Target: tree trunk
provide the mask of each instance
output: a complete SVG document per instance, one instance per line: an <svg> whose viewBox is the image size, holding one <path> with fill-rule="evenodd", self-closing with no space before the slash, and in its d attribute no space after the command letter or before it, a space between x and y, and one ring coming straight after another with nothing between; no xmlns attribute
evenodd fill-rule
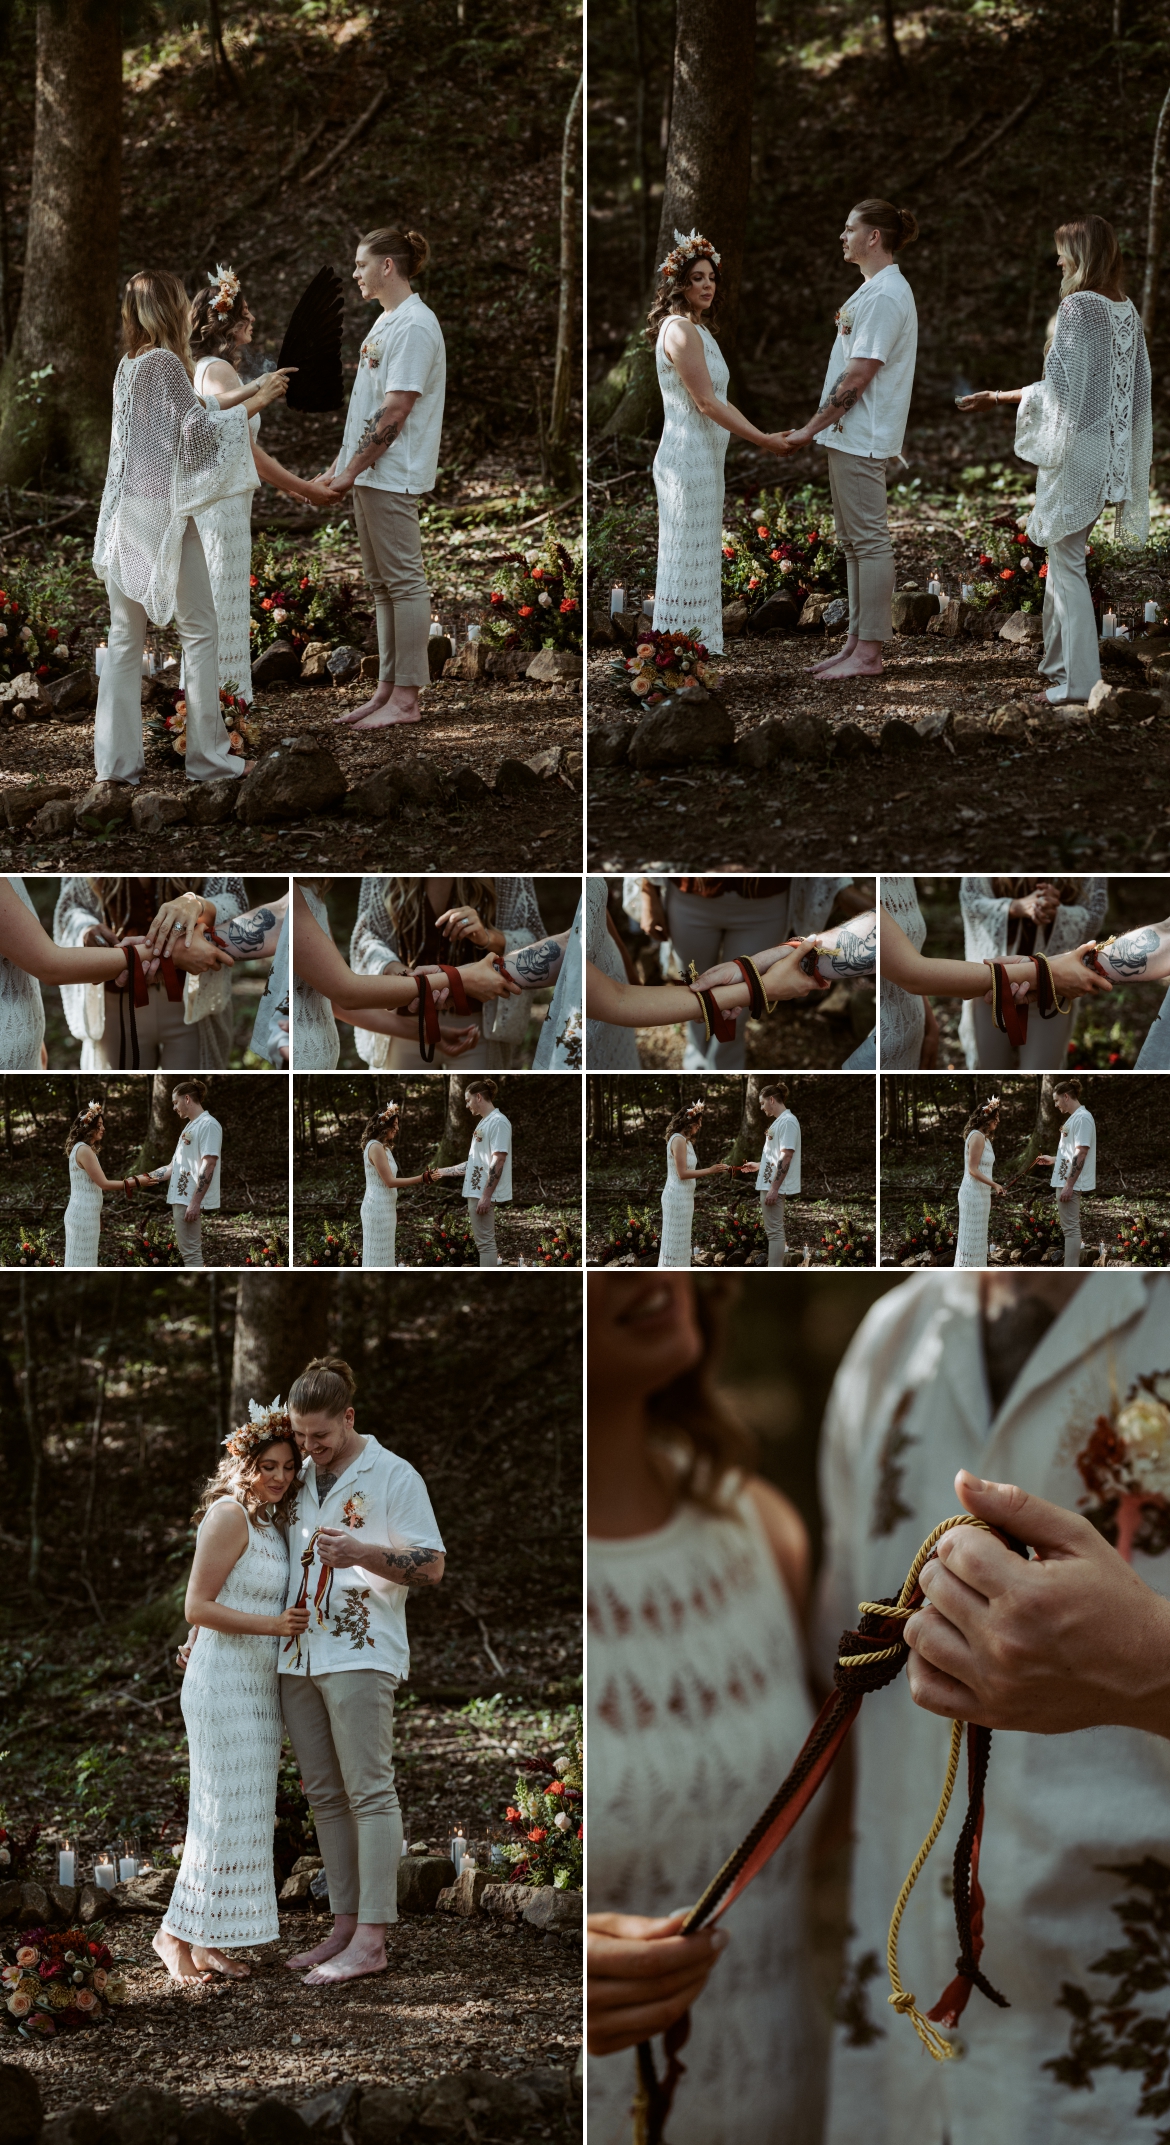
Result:
<svg viewBox="0 0 1170 2145"><path fill-rule="evenodd" d="M132 1175L145 1173L158 1168L173 1155L177 1140L177 1122L170 1100L177 1076L157 1071L152 1077L150 1093L148 1121L142 1145L128 1173Z"/></svg>
<svg viewBox="0 0 1170 2145"><path fill-rule="evenodd" d="M1006 1175L1013 1176L1028 1168L1043 1151L1055 1152L1059 1141L1060 1123L1054 1100L1054 1085L1057 1075L1046 1072L1041 1079L1034 1128L1025 1146L1007 1167ZM1038 1172L1031 1172L1030 1181L1042 1182ZM1026 1195L1028 1185L1021 1185L1017 1191Z"/></svg>
<svg viewBox="0 0 1170 2145"><path fill-rule="evenodd" d="M23 1362L23 1401L26 1432L30 1456L30 1477L28 1499L29 1550L28 1576L31 1583L38 1579L42 1545L40 1529L40 1496L43 1466L43 1442L37 1409L35 1370L36 1361L32 1339L28 1276L21 1273L19 1291Z"/></svg>
<svg viewBox="0 0 1170 2145"><path fill-rule="evenodd" d="M214 1450L212 1466L218 1464L223 1442L228 1433L224 1409L223 1353L220 1329L220 1275L213 1270L209 1276L209 1303L208 1310L214 1420Z"/></svg>
<svg viewBox="0 0 1170 2145"><path fill-rule="evenodd" d="M37 10L36 116L29 215L20 311L0 380L0 485L23 486L46 464L70 467L95 490L103 484L108 456L117 305L122 115L121 11L113 0L41 0ZM84 263L84 302L79 302L78 278Z"/></svg>
<svg viewBox="0 0 1170 2145"><path fill-rule="evenodd" d="M121 1286L121 1275L115 1279L110 1318L110 1328L104 1344L99 1344L99 1362L96 1399L91 1434L86 1495L81 1531L80 1556L80 1574L100 1622L104 1620L97 1597L87 1576L90 1543L92 1538L106 1394L110 1363L117 1335Z"/></svg>
<svg viewBox="0 0 1170 2145"><path fill-rule="evenodd" d="M249 1400L268 1404L276 1394L286 1397L290 1386L311 1357L325 1352L328 1338L328 1296L316 1274L262 1272L240 1274L237 1293L229 1418L234 1427L247 1418Z"/></svg>
<svg viewBox="0 0 1170 2145"><path fill-rule="evenodd" d="M470 1143L470 1119L463 1100L465 1081L462 1075L450 1074L446 1076L446 1106L444 1128L438 1148L432 1159L433 1166L443 1167L452 1166L466 1157Z"/></svg>
<svg viewBox="0 0 1170 2145"><path fill-rule="evenodd" d="M734 376L741 277L751 173L751 130L755 59L755 0L678 0L670 129L662 207L654 264L655 276L644 293L644 311L653 298L657 265L673 247L675 231L700 230L720 252L719 343ZM590 397L589 420L603 437L650 437L661 429L662 413L653 348L639 322L616 365Z"/></svg>
<svg viewBox="0 0 1170 2145"><path fill-rule="evenodd" d="M904 64L896 33L896 12L893 0L884 0L884 27L887 59L892 76L900 79L904 73Z"/></svg>
<svg viewBox="0 0 1170 2145"><path fill-rule="evenodd" d="M641 13L641 0L630 0L630 14L635 86L634 169L632 182L637 218L639 287L643 288L648 280L650 271L649 250L649 192L646 156L646 64Z"/></svg>
<svg viewBox="0 0 1170 2145"><path fill-rule="evenodd" d="M1170 130L1170 89L1168 89L1160 110L1155 136L1151 165L1145 269L1141 311L1143 329L1148 344L1152 341L1157 304L1162 231L1167 141Z"/></svg>
<svg viewBox="0 0 1170 2145"><path fill-rule="evenodd" d="M726 1159L733 1163L759 1158L762 1153L767 1131L767 1126L760 1101L761 1075L745 1075L741 1119L734 1143Z"/></svg>
<svg viewBox="0 0 1170 2145"><path fill-rule="evenodd" d="M550 475L558 486L570 482L573 460L568 444L568 417L578 344L570 335L574 314L573 294L580 281L580 221L572 215L575 196L573 146L581 109L583 77L578 78L565 123L561 165L559 302L552 402L547 439Z"/></svg>

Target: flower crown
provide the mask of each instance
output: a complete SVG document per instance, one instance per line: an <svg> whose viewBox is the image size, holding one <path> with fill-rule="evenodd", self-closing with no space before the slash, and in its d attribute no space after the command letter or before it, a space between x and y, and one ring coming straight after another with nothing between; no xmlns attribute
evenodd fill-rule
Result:
<svg viewBox="0 0 1170 2145"><path fill-rule="evenodd" d="M224 1448L231 1458L241 1460L251 1459L269 1442L282 1436L292 1438L290 1414L283 1408L279 1394L268 1406L249 1401L249 1421L227 1435L223 1442Z"/></svg>
<svg viewBox="0 0 1170 2145"><path fill-rule="evenodd" d="M659 274L674 278L689 261L701 256L708 258L717 266L721 260L721 255L706 238L694 230L687 236L676 229L674 233L675 245L660 267Z"/></svg>
<svg viewBox="0 0 1170 2145"><path fill-rule="evenodd" d="M81 1115L80 1121L84 1125L88 1125L98 1118L102 1116L104 1107L103 1102L99 1100L90 1102L86 1109Z"/></svg>
<svg viewBox="0 0 1170 2145"><path fill-rule="evenodd" d="M209 285L218 286L218 295L211 301L210 310L212 314L219 316L230 314L240 290L240 281L234 270L217 264L216 271L208 276Z"/></svg>

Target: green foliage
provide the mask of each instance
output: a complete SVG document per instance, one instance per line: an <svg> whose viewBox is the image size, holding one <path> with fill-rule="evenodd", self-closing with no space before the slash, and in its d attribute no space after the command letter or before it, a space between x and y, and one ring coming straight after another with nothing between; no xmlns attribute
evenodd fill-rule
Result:
<svg viewBox="0 0 1170 2145"><path fill-rule="evenodd" d="M47 681L80 658L81 611L89 612L96 583L87 559L82 569L78 538L62 538L41 562L25 559L8 573L0 592L0 683L29 671Z"/></svg>
<svg viewBox="0 0 1170 2145"><path fill-rule="evenodd" d="M308 1222L302 1234L298 1262L303 1266L332 1267L360 1267L362 1260L360 1224L343 1221L338 1223L324 1222Z"/></svg>
<svg viewBox="0 0 1170 2145"><path fill-rule="evenodd" d="M574 1709L570 1734L570 1753L551 1762L536 1758L525 1760L506 1814L510 1835L503 1845L504 1858L511 1864L511 1881L581 1890L583 1874L583 1755L581 1713Z"/></svg>
<svg viewBox="0 0 1170 2145"><path fill-rule="evenodd" d="M924 1204L922 1210L922 1219L907 1234L894 1253L895 1263L904 1259L929 1254L933 1262L940 1256L953 1255L957 1242L957 1231L941 1210L936 1211Z"/></svg>
<svg viewBox="0 0 1170 2145"><path fill-rule="evenodd" d="M1058 1213L1049 1208L1030 1208L1021 1214L1013 1214L1005 1223L995 1222L995 1238L1002 1243L1008 1262L1014 1264L1035 1265L1045 1262L1049 1253L1063 1250L1063 1236Z"/></svg>
<svg viewBox="0 0 1170 2145"><path fill-rule="evenodd" d="M1116 1239L1119 1255L1132 1265L1163 1268L1170 1267L1170 1227L1158 1224L1145 1209L1139 1209L1135 1214L1127 1218Z"/></svg>
<svg viewBox="0 0 1170 2145"><path fill-rule="evenodd" d="M509 552L494 575L485 616L485 639L503 649L559 649L579 651L582 645L582 579L580 543L567 549L550 522L540 548L527 553Z"/></svg>
<svg viewBox="0 0 1170 2145"><path fill-rule="evenodd" d="M321 557L307 557L304 545L280 536L263 535L253 542L251 582L251 653L256 656L277 639L287 640L298 650L311 640L338 641L355 631L358 597L356 585L348 580L334 581L325 579Z"/></svg>
<svg viewBox="0 0 1170 2145"><path fill-rule="evenodd" d="M18 1229L0 1239L0 1265L8 1267L53 1267L59 1264L49 1248L47 1228L35 1229Z"/></svg>
<svg viewBox="0 0 1170 2145"><path fill-rule="evenodd" d="M712 1235L714 1248L712 1258L716 1265L741 1267L760 1262L761 1257L766 1264L768 1243L758 1203L754 1198L751 1202L738 1202L716 1222Z"/></svg>
<svg viewBox="0 0 1170 2145"><path fill-rule="evenodd" d="M824 1263L836 1267L855 1266L872 1267L875 1262L875 1233L861 1229L849 1217L836 1224L830 1223L827 1232L822 1233L820 1240L824 1256Z"/></svg>
<svg viewBox="0 0 1170 2145"><path fill-rule="evenodd" d="M557 1215L555 1228L541 1237L537 1247L536 1263L546 1266L579 1266L581 1262L581 1242L579 1225L573 1217L565 1212Z"/></svg>
<svg viewBox="0 0 1170 2145"><path fill-rule="evenodd" d="M724 532L722 585L725 602L739 598L754 608L775 592L789 594L800 609L809 593L844 594L846 587L845 557L835 543L832 510L827 493L809 484L786 495L778 489L761 492L754 506L747 507L742 521Z"/></svg>
<svg viewBox="0 0 1170 2145"><path fill-rule="evenodd" d="M474 1239L467 1219L462 1217L456 1221L444 1219L429 1220L421 1230L416 1263L421 1266L447 1266L451 1267L478 1266L479 1261Z"/></svg>

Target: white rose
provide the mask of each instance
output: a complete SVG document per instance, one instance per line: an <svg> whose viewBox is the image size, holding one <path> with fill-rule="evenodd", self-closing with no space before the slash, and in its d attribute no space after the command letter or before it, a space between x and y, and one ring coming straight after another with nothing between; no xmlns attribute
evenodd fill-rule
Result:
<svg viewBox="0 0 1170 2145"><path fill-rule="evenodd" d="M8 638L8 629L6 625L0 622L0 639Z"/></svg>
<svg viewBox="0 0 1170 2145"><path fill-rule="evenodd" d="M552 606L552 596L546 591L542 591L538 596L538 603L542 606L547 608Z"/></svg>
<svg viewBox="0 0 1170 2145"><path fill-rule="evenodd" d="M1170 1494L1170 1406L1152 1397L1143 1397L1131 1402L1120 1411L1116 1424L1117 1433L1145 1489L1163 1494Z"/></svg>
<svg viewBox="0 0 1170 2145"><path fill-rule="evenodd" d="M272 614L274 622L278 624L284 622L288 615L286 610L277 608Z"/></svg>
<svg viewBox="0 0 1170 2145"><path fill-rule="evenodd" d="M562 1831L568 1831L571 1827L571 1819L567 1813L561 1812L554 1820L555 1827Z"/></svg>
<svg viewBox="0 0 1170 2145"><path fill-rule="evenodd" d="M32 637L32 631L30 627L26 625L19 630L19 638L23 641L28 642Z"/></svg>

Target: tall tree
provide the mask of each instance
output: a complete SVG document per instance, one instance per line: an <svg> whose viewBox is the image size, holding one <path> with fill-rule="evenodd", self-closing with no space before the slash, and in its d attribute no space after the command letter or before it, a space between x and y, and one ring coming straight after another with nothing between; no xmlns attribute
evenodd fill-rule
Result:
<svg viewBox="0 0 1170 2145"><path fill-rule="evenodd" d="M230 1422L234 1426L247 1417L249 1400L270 1401L277 1393L286 1397L290 1386L310 1358L326 1351L328 1336L328 1298L318 1276L311 1274L242 1273L238 1283L233 1353Z"/></svg>
<svg viewBox="0 0 1170 2145"><path fill-rule="evenodd" d="M142 1144L131 1168L130 1174L144 1173L160 1167L174 1153L179 1126L170 1100L176 1076L165 1072L155 1072L151 1081L147 1125Z"/></svg>
<svg viewBox="0 0 1170 2145"><path fill-rule="evenodd" d="M1152 154L1148 207L1146 256L1141 313L1147 344L1152 340L1157 307L1163 222L1167 145L1170 134L1170 89L1168 89L1159 113Z"/></svg>
<svg viewBox="0 0 1170 2145"><path fill-rule="evenodd" d="M21 1273L19 1291L23 1365L23 1402L26 1433L30 1456L30 1475L28 1495L29 1554L28 1575L31 1583L39 1576L42 1545L40 1508L43 1462L43 1440L38 1412L36 1384L36 1356L33 1340L29 1282L27 1274Z"/></svg>
<svg viewBox="0 0 1170 2145"><path fill-rule="evenodd" d="M719 342L734 375L743 255L751 175L751 135L755 64L755 0L678 0L667 162L654 266L674 247L674 231L700 230L720 253ZM639 321L617 363L590 398L590 424L604 436L648 437L660 430L662 412L653 350ZM653 298L655 276L644 291L643 314Z"/></svg>
<svg viewBox="0 0 1170 2145"><path fill-rule="evenodd" d="M1013 1175L1029 1167L1043 1151L1055 1152L1060 1136L1060 1121L1053 1098L1056 1075L1046 1072L1041 1079L1037 1100L1036 1117L1032 1132L1024 1148L1009 1164L1007 1174ZM1026 1186L1021 1189L1026 1196ZM988 1092L992 1091L988 1082Z"/></svg>
<svg viewBox="0 0 1170 2145"><path fill-rule="evenodd" d="M444 1128L437 1151L433 1159L434 1166L452 1166L466 1156L470 1143L471 1119L463 1100L466 1083L465 1075L447 1074L446 1079L446 1104Z"/></svg>
<svg viewBox="0 0 1170 2145"><path fill-rule="evenodd" d="M103 483L108 453L117 307L122 125L121 10L116 0L41 0L37 8L36 104L30 203L20 308L0 380L0 485L23 486L46 464L70 467L93 488Z"/></svg>
<svg viewBox="0 0 1170 2145"><path fill-rule="evenodd" d="M574 143L581 112L583 77L578 78L565 122L562 150L560 208L560 276L556 348L548 439L549 469L557 485L570 482L573 464L568 437L568 420L573 378L576 370L577 350L571 331L575 309L574 298L580 283L580 215L573 212L576 199Z"/></svg>
<svg viewBox="0 0 1170 2145"><path fill-rule="evenodd" d="M734 1143L727 1159L736 1163L759 1157L763 1150L767 1127L760 1100L761 1075L744 1075L741 1118ZM745 1185L750 1181L743 1179Z"/></svg>

